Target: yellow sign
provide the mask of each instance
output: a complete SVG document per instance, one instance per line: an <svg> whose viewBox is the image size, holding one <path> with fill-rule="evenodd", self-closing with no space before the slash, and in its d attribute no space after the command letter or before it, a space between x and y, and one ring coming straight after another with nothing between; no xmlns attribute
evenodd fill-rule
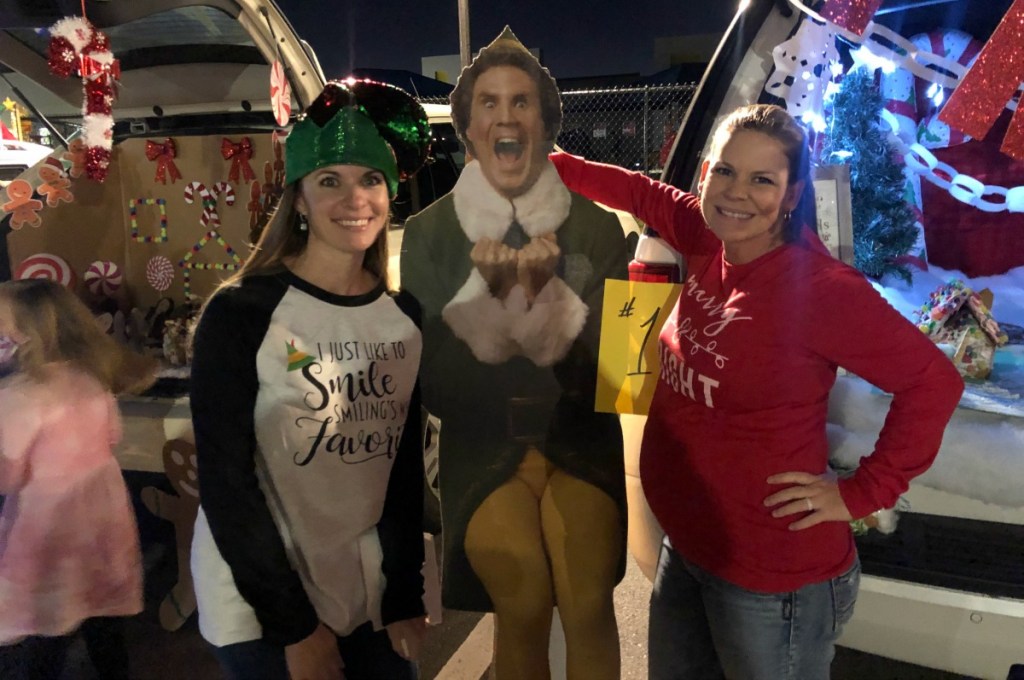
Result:
<svg viewBox="0 0 1024 680"><path fill-rule="evenodd" d="M679 284L610 280L605 283L598 365L598 379L595 410L601 412L647 414L659 374L658 339L662 327L672 309L681 289Z"/></svg>

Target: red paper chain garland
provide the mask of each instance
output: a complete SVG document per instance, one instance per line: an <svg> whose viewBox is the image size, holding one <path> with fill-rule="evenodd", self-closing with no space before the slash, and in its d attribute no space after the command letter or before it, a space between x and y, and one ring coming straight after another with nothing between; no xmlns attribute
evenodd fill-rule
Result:
<svg viewBox="0 0 1024 680"><path fill-rule="evenodd" d="M83 136L86 144L85 167L87 177L98 182L104 181L107 175L111 155L113 119L112 106L116 97L115 82L120 76L119 62L113 57L107 36L94 28L85 17L66 17L50 27L49 62L50 71L61 78L69 77L77 69L83 81L84 96L83 107Z"/></svg>

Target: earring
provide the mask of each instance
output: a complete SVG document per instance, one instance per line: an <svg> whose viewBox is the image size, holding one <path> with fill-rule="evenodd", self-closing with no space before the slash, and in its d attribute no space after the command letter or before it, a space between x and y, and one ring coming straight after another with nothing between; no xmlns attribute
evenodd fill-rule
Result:
<svg viewBox="0 0 1024 680"><path fill-rule="evenodd" d="M792 211L786 211L783 217L785 223L789 223L791 220L792 215Z"/></svg>
<svg viewBox="0 0 1024 680"><path fill-rule="evenodd" d="M298 228L300 232L306 232L308 229L308 220L306 215L302 213L298 213L299 224Z"/></svg>

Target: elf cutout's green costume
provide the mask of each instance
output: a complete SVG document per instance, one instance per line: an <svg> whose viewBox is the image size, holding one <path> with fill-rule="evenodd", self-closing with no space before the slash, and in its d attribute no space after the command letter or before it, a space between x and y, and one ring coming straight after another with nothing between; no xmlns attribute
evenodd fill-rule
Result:
<svg viewBox="0 0 1024 680"><path fill-rule="evenodd" d="M465 70L452 97L456 129L472 156L453 191L406 223L400 281L422 304L424 348L421 376L424 406L441 419L440 474L444 551L443 601L448 608L496 612L498 619L498 678L546 661L551 605L558 606L571 658L612 667L587 677L618 677L618 649L610 593L624 571L626 521L622 437L616 416L594 412L600 318L605 278L627 278L628 248L616 217L566 189L547 157L560 124L559 96L549 75L507 30ZM611 619L599 635L578 631L573 618ZM537 627L536 644L501 638L518 627ZM606 593L576 593L572 588L590 583ZM601 612L576 606L583 601L601 601ZM615 647L612 656L590 651L587 647ZM476 546L472 545L473 521L478 523ZM527 556L540 556L538 570Z"/></svg>

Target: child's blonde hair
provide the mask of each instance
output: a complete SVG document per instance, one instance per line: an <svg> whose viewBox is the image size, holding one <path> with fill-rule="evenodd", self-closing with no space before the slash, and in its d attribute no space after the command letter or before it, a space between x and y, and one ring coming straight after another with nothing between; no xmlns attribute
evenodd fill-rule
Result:
<svg viewBox="0 0 1024 680"><path fill-rule="evenodd" d="M91 375L113 393L142 392L155 381L158 361L132 352L104 333L88 308L72 293L57 283L42 279L28 279L0 283L0 296L11 304L17 330L27 338L19 347L17 357L18 369L34 378L42 379L47 363L66 362Z"/></svg>

